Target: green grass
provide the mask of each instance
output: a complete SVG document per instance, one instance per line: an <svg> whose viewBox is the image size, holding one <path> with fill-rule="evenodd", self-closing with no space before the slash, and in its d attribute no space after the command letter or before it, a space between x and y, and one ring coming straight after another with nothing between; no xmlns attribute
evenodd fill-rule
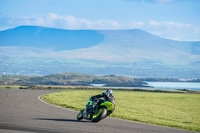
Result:
<svg viewBox="0 0 200 133"><path fill-rule="evenodd" d="M129 91L119 91L115 90L114 93L116 101L116 108L114 112L111 117L140 122L158 125L171 127L185 129L187 130L200 131L200 94L164 93L141 92ZM60 92L56 93L48 94L42 97L42 99L48 102L62 107L69 108L76 110L80 110L84 108L86 103L90 97L90 96L102 93L102 90L70 90L72 91Z"/></svg>
<svg viewBox="0 0 200 133"><path fill-rule="evenodd" d="M22 86L19 85L0 85L0 89L18 89Z"/></svg>

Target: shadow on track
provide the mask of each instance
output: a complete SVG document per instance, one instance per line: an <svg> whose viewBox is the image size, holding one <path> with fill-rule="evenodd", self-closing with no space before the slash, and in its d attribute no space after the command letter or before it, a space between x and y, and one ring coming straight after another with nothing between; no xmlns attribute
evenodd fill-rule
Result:
<svg viewBox="0 0 200 133"><path fill-rule="evenodd" d="M86 122L93 123L90 121L86 121L82 120L84 121L80 121L73 119L58 119L44 118L34 118L32 119L39 120L44 120L55 121L59 121L66 122L64 121L69 122Z"/></svg>
<svg viewBox="0 0 200 133"><path fill-rule="evenodd" d="M44 133L66 133L66 131L58 131L58 129L54 130L56 129L50 129L38 127L31 127L27 126L17 125L10 124L0 123L0 130L2 129L7 130L3 132L13 132L13 133L18 131L18 132L22 133L20 132L29 132Z"/></svg>

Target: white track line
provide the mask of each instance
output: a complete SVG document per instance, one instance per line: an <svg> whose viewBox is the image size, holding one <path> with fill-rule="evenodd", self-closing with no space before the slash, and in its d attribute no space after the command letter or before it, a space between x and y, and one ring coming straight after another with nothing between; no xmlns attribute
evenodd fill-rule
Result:
<svg viewBox="0 0 200 133"><path fill-rule="evenodd" d="M39 100L44 103L51 106L61 109L68 110L68 111L79 112L74 110L73 110L66 108L65 108L51 104L46 102L41 99L41 97L44 95L40 95L39 97L38 95L38 100Z"/></svg>

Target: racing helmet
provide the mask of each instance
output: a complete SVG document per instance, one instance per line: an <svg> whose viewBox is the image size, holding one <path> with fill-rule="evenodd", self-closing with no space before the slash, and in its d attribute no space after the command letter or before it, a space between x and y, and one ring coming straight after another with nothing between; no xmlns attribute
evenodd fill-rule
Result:
<svg viewBox="0 0 200 133"><path fill-rule="evenodd" d="M111 94L113 94L113 91L108 89L107 88L106 93Z"/></svg>

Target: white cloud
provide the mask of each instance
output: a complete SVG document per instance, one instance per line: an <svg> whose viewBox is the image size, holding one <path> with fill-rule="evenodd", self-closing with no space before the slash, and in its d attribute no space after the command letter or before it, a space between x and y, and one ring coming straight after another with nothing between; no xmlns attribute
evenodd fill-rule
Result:
<svg viewBox="0 0 200 133"><path fill-rule="evenodd" d="M168 3L174 1L180 1L178 0L122 0L125 1L136 2L140 2L153 3Z"/></svg>
<svg viewBox="0 0 200 133"><path fill-rule="evenodd" d="M145 26L145 23L141 21L133 21L129 22L129 23L124 25L124 27L127 26L127 28L132 29L130 28L136 29L137 27L137 29L141 28Z"/></svg>
<svg viewBox="0 0 200 133"><path fill-rule="evenodd" d="M191 25L190 24L186 24L178 23L170 21L164 21L160 22L158 21L152 20L150 21L149 22L149 26L156 27L169 27L167 28L172 27L176 27L180 28L187 27L191 27Z"/></svg>
<svg viewBox="0 0 200 133"><path fill-rule="evenodd" d="M188 24L179 23L170 21L163 21L159 22L159 21L152 20L145 26L147 27L143 27L145 30L150 32L156 35L166 38L175 40L184 41L199 41L200 39L200 28L192 25Z"/></svg>
<svg viewBox="0 0 200 133"><path fill-rule="evenodd" d="M174 2L180 2L189 1L187 0L123 0L121 1L134 2L139 2L152 3L161 3L162 4ZM188 0L191 2L199 2L199 0Z"/></svg>
<svg viewBox="0 0 200 133"><path fill-rule="evenodd" d="M27 17L21 16L10 18L5 19L4 21L8 21L3 24L8 26L13 27L24 25L34 25L50 27L65 29L110 29L118 29L120 28L120 24L116 21L112 20L96 20L92 21L84 18L77 18L71 15L60 16L54 13L50 13L46 14L43 14L31 17Z"/></svg>
<svg viewBox="0 0 200 133"><path fill-rule="evenodd" d="M162 3L166 3L174 1L175 0L154 0L157 2Z"/></svg>
<svg viewBox="0 0 200 133"><path fill-rule="evenodd" d="M50 13L46 14L42 14L34 16L28 16L6 17L0 17L0 30L3 30L7 28L12 28L23 25L33 25L49 27L55 28L66 29L93 29L100 30L107 29L105 30L114 29L141 29L165 38L180 40L188 41L189 40L200 40L200 27L192 26L194 25L180 23L169 21L160 21L150 20L149 22L135 21L135 20L128 22L118 22L114 20L108 20L104 19L96 20L91 20L83 18L78 18L74 16L70 15L67 15L61 16L54 13Z"/></svg>

